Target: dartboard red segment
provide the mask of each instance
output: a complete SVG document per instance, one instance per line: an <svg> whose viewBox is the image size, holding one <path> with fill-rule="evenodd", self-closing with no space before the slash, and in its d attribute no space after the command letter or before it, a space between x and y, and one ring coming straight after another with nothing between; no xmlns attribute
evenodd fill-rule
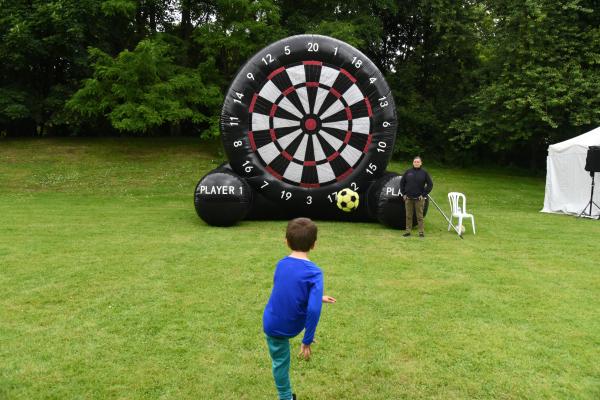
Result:
<svg viewBox="0 0 600 400"><path fill-rule="evenodd" d="M256 94L254 94L249 108L249 112L252 113L254 109L258 95Z"/></svg>
<svg viewBox="0 0 600 400"><path fill-rule="evenodd" d="M356 82L356 78L355 78L346 70L342 68L340 68L340 72L341 72L349 78L353 83Z"/></svg>
<svg viewBox="0 0 600 400"><path fill-rule="evenodd" d="M284 96L288 96L291 92L295 91L295 88L292 86L290 86L290 87L283 91L282 93Z"/></svg>
<svg viewBox="0 0 600 400"><path fill-rule="evenodd" d="M280 67L272 72L267 78L269 80L270 80L275 76L277 75L285 69L285 67Z"/></svg>
<svg viewBox="0 0 600 400"><path fill-rule="evenodd" d="M340 98L343 96L336 90L337 89L331 88L329 89L332 94L339 99Z"/></svg>
<svg viewBox="0 0 600 400"><path fill-rule="evenodd" d="M369 135L367 141L363 150L364 153L367 153L369 149L371 143L372 137L372 135Z"/></svg>
<svg viewBox="0 0 600 400"><path fill-rule="evenodd" d="M368 98L366 96L364 99L367 109L369 118L373 116L373 114L370 102Z"/></svg>
<svg viewBox="0 0 600 400"><path fill-rule="evenodd" d="M337 179L338 181L342 181L343 180L353 172L353 169L351 168L346 171L338 176Z"/></svg>

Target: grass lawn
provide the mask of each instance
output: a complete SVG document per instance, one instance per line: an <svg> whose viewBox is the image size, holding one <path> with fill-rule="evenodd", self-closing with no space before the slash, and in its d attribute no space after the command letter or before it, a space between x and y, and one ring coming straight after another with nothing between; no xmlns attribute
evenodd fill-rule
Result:
<svg viewBox="0 0 600 400"><path fill-rule="evenodd" d="M178 139L0 140L0 399L276 399L261 321L262 311L270 292L274 264L287 253L283 239L285 222L246 221L233 228L210 228L194 214L193 191L198 179L221 162L221 155L198 141ZM508 172L431 167L436 201L447 208L446 192L456 190L467 194L469 210L476 215L477 236L468 228L464 241L447 232L444 219L432 207L426 219L426 239L402 238L400 233L378 224L319 222L320 236L312 259L324 269L326 293L337 297L338 304L324 306L310 363L292 359L292 383L300 399L600 399L600 221L541 213L545 181ZM409 166L408 162L393 162L388 169L400 172ZM295 355L301 338L292 340Z"/></svg>

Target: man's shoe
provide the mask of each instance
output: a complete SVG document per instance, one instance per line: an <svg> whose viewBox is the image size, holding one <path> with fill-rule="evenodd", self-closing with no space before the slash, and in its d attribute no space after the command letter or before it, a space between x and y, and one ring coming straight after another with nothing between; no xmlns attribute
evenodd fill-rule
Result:
<svg viewBox="0 0 600 400"><path fill-rule="evenodd" d="M407 237L411 236L411 233L405 233L401 236L406 237Z"/></svg>
<svg viewBox="0 0 600 400"><path fill-rule="evenodd" d="M425 234L424 236L424 233L419 233L419 237L422 238L424 238Z"/></svg>

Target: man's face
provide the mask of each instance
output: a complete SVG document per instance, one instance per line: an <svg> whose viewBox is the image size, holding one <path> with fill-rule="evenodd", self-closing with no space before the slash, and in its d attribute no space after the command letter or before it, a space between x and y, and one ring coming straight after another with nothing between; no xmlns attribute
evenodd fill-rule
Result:
<svg viewBox="0 0 600 400"><path fill-rule="evenodd" d="M422 164L422 160L418 158L417 158L413 160L413 167L416 168L420 168Z"/></svg>

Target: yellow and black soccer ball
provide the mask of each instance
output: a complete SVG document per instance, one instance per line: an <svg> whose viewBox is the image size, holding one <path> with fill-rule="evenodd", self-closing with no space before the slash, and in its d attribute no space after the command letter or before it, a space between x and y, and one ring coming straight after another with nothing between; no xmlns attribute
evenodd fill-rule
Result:
<svg viewBox="0 0 600 400"><path fill-rule="evenodd" d="M337 207L343 211L348 212L354 211L358 207L359 203L359 195L354 191L348 188L340 190L337 194Z"/></svg>

